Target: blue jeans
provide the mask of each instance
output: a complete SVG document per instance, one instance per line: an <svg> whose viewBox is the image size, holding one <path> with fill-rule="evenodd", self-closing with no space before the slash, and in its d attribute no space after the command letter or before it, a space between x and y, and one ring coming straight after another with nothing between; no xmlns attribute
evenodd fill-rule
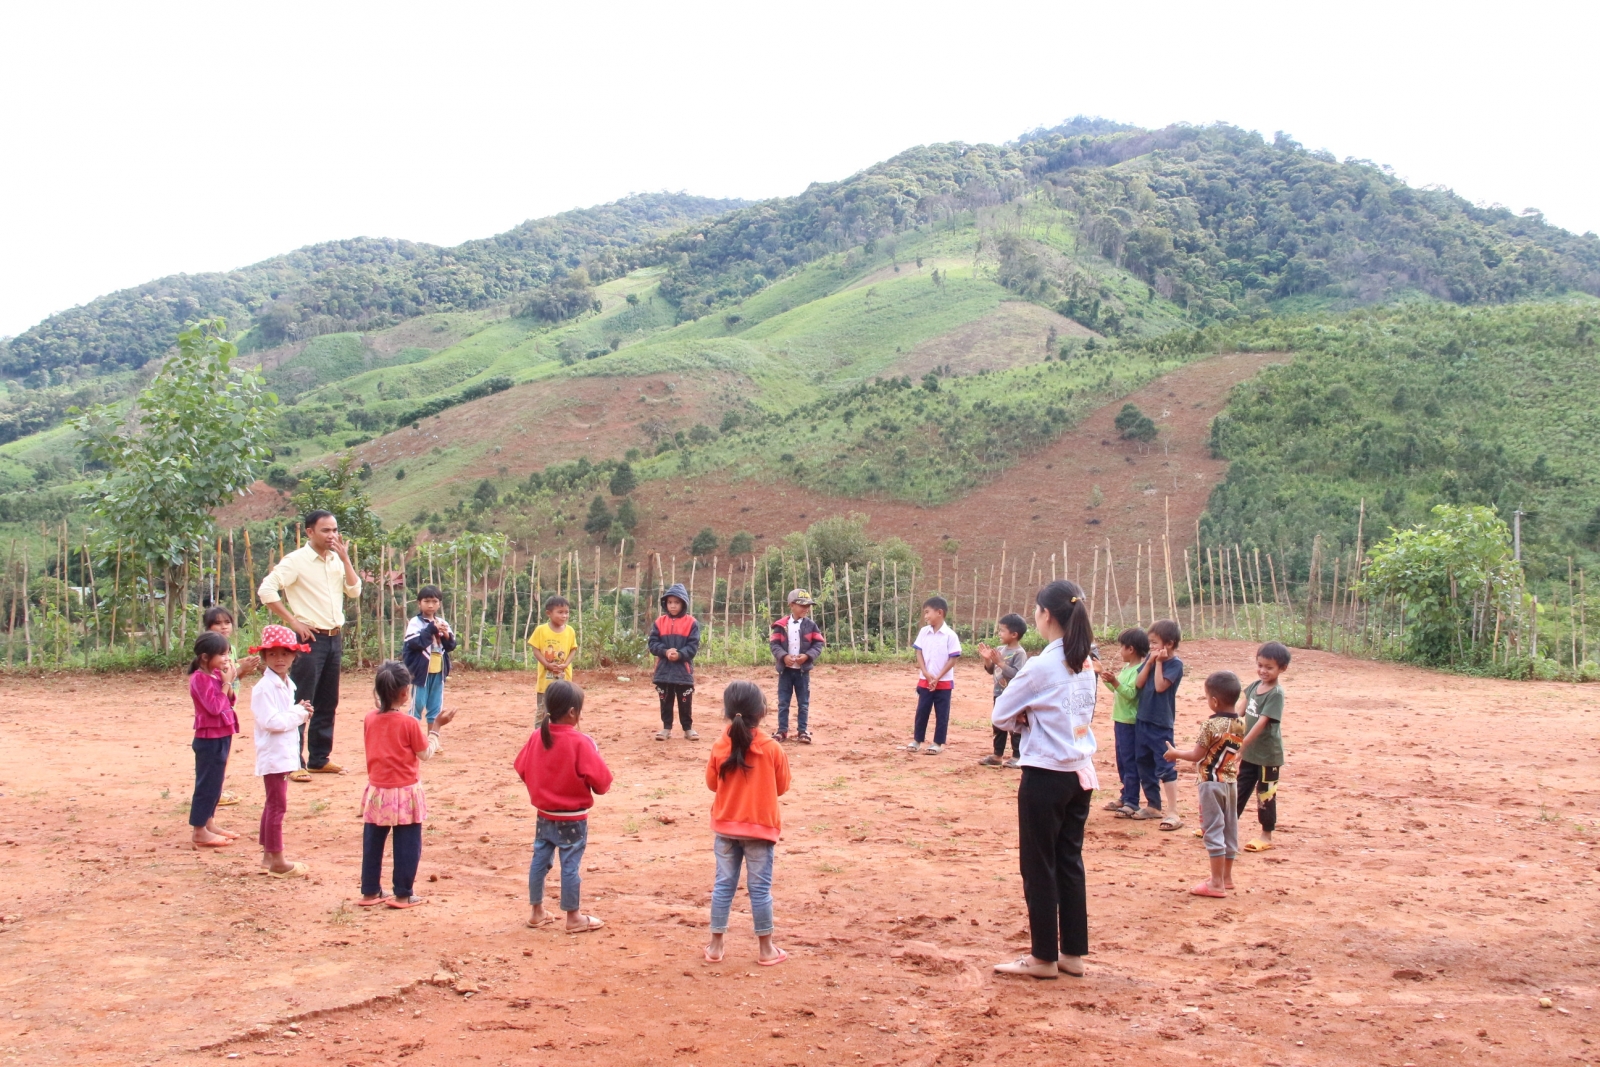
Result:
<svg viewBox="0 0 1600 1067"><path fill-rule="evenodd" d="M934 743L943 746L947 739L952 689L928 689L920 687L917 689L918 699L914 723L914 740L920 744L925 740L930 711L935 715Z"/></svg>
<svg viewBox="0 0 1600 1067"><path fill-rule="evenodd" d="M1160 783L1177 781L1176 764L1163 758L1167 747L1174 739L1174 729L1172 725L1159 725L1140 719L1135 725L1135 759L1138 778L1148 802L1148 806L1156 810L1162 810Z"/></svg>
<svg viewBox="0 0 1600 1067"><path fill-rule="evenodd" d="M558 849L560 853L561 881L560 908L568 913L580 909L581 879L580 870L587 843L588 820L550 820L541 815L537 819L534 846L529 871L529 900L532 905L543 904L546 878Z"/></svg>
<svg viewBox="0 0 1600 1067"><path fill-rule="evenodd" d="M413 686L414 702L412 712L413 717L421 721L426 714L426 726L432 727L441 711L444 680L443 672L427 674L425 683L421 686Z"/></svg>
<svg viewBox="0 0 1600 1067"><path fill-rule="evenodd" d="M1114 722L1114 730L1116 761L1121 786L1120 801L1125 806L1138 808L1140 792L1139 772L1136 763L1136 723Z"/></svg>
<svg viewBox="0 0 1600 1067"><path fill-rule="evenodd" d="M384 847L392 829L393 833L393 855L392 890L395 896L408 898L412 895L422 847L422 824L405 824L392 827L364 822L363 849L361 875L361 891L364 896L379 894Z"/></svg>
<svg viewBox="0 0 1600 1067"><path fill-rule="evenodd" d="M791 695L798 708L797 729L801 734L807 732L809 708L809 686L810 672L797 668L779 667L777 687L778 701L778 731L782 733L788 730Z"/></svg>
<svg viewBox="0 0 1600 1067"><path fill-rule="evenodd" d="M767 840L726 837L719 834L715 836L716 875L711 900L711 933L726 933L733 898L738 885L741 860L745 864L747 888L755 933L759 937L773 933L773 911L771 888L776 844Z"/></svg>

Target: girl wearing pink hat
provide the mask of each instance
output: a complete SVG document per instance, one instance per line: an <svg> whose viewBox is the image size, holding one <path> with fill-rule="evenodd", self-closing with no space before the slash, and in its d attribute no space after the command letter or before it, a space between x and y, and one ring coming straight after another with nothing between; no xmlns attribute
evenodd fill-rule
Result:
<svg viewBox="0 0 1600 1067"><path fill-rule="evenodd" d="M261 816L258 839L263 853L262 864L268 875L281 878L305 877L310 867L305 863L285 860L282 827L286 812L289 775L300 767L299 728L313 712L310 701L295 701L296 687L289 673L297 654L310 651L288 627L274 624L264 627L261 644L250 649L250 654L260 654L266 667L262 680L253 687L251 700L256 756L256 774L263 778L267 798Z"/></svg>

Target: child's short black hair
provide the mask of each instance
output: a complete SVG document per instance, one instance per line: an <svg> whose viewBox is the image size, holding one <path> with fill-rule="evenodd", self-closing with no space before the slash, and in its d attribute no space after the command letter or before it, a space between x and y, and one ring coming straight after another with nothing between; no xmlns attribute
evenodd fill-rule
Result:
<svg viewBox="0 0 1600 1067"><path fill-rule="evenodd" d="M945 614L948 614L949 608L948 602L941 596L934 595L925 600L922 606L924 608L931 608Z"/></svg>
<svg viewBox="0 0 1600 1067"><path fill-rule="evenodd" d="M1159 638L1166 645L1175 649L1181 641L1181 631L1178 623L1172 620L1159 620L1150 627L1148 633L1149 637Z"/></svg>
<svg viewBox="0 0 1600 1067"><path fill-rule="evenodd" d="M424 599L432 599L443 600L442 592L437 585L429 584L421 587L417 593L417 599L419 602Z"/></svg>
<svg viewBox="0 0 1600 1067"><path fill-rule="evenodd" d="M998 624L1016 635L1020 638L1027 633L1027 623L1021 615L1016 613L1009 613L998 619Z"/></svg>
<svg viewBox="0 0 1600 1067"><path fill-rule="evenodd" d="M543 611L547 614L559 607L571 607L570 602L566 597L559 595L553 595L545 600L543 607Z"/></svg>
<svg viewBox="0 0 1600 1067"><path fill-rule="evenodd" d="M1121 632L1117 639L1119 645L1132 649L1141 659L1149 654L1150 643L1146 631L1139 627L1131 627Z"/></svg>
<svg viewBox="0 0 1600 1067"><path fill-rule="evenodd" d="M402 706L402 698L411 685L412 679L409 669L397 660L387 660L380 664L376 672L374 682L378 711L383 712L393 711Z"/></svg>
<svg viewBox="0 0 1600 1067"><path fill-rule="evenodd" d="M1281 642L1274 641L1263 644L1256 653L1258 658L1267 658L1276 664L1280 670L1287 669L1290 663L1291 657L1289 649Z"/></svg>
<svg viewBox="0 0 1600 1067"><path fill-rule="evenodd" d="M214 605L205 612L203 618L203 630L208 631L215 625L225 620L230 624L236 621L230 610L220 605Z"/></svg>
<svg viewBox="0 0 1600 1067"><path fill-rule="evenodd" d="M1208 676L1204 684L1204 689L1208 696L1222 703L1230 709L1236 706L1242 689L1239 678L1231 671L1217 671Z"/></svg>

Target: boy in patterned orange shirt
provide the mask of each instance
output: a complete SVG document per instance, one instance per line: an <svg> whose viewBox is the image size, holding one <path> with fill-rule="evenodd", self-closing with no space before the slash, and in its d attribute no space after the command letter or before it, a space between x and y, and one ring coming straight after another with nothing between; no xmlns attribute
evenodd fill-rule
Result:
<svg viewBox="0 0 1600 1067"><path fill-rule="evenodd" d="M1212 715L1202 723L1194 745L1180 751L1169 743L1163 759L1196 763L1199 774L1199 812L1210 863L1210 878L1193 886L1189 892L1198 896L1222 898L1233 888L1232 869L1238 850L1238 816L1236 789L1240 752L1245 734L1242 718L1237 714L1236 707L1241 691L1240 680L1231 671L1214 672L1206 679L1205 690Z"/></svg>

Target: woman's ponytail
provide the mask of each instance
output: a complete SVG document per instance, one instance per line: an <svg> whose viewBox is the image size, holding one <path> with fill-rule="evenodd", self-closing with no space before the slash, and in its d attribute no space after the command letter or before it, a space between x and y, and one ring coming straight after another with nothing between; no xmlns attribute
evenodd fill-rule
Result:
<svg viewBox="0 0 1600 1067"><path fill-rule="evenodd" d="M750 681L740 680L729 683L724 692L724 712L730 724L728 729L732 752L720 767L719 777L725 777L735 770L748 770L747 755L753 740L753 733L766 712L765 699L759 686Z"/></svg>
<svg viewBox="0 0 1600 1067"><path fill-rule="evenodd" d="M571 713L581 713L584 702L584 692L578 685L565 680L559 680L550 684L545 694L546 716L539 728L544 750L553 748L553 737L550 727L556 720L565 721Z"/></svg>
<svg viewBox="0 0 1600 1067"><path fill-rule="evenodd" d="M1082 589L1070 580L1056 580L1042 587L1036 595L1036 604L1048 612L1063 630L1063 652L1068 669L1076 673L1083 670L1094 642L1092 625Z"/></svg>

